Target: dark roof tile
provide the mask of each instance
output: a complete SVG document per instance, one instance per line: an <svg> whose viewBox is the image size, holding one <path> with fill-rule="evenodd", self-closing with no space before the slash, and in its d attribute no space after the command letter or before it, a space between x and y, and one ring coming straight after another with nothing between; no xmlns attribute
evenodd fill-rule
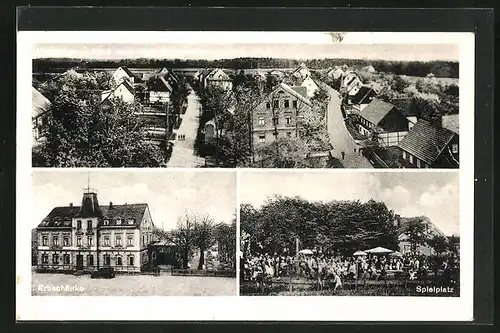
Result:
<svg viewBox="0 0 500 333"><path fill-rule="evenodd" d="M362 117L368 120L373 124L378 125L383 118L395 107L394 105L383 101L378 99L374 99L359 113Z"/></svg>
<svg viewBox="0 0 500 333"><path fill-rule="evenodd" d="M430 165L432 165L451 140L456 134L446 128L437 127L422 119L420 119L410 130L403 140L400 142L399 147L405 151L413 155L419 159Z"/></svg>
<svg viewBox="0 0 500 333"><path fill-rule="evenodd" d="M101 211L104 219L109 219L110 221L109 225L116 225L116 219L119 218L123 219L123 224L126 225L128 218L134 218L134 226L139 226L148 204L142 203L137 204L114 205L110 206L100 206ZM62 207L55 207L42 221L37 227L45 227L50 228L54 227L65 228L71 227L71 219L77 217L80 211L80 206L66 206Z"/></svg>

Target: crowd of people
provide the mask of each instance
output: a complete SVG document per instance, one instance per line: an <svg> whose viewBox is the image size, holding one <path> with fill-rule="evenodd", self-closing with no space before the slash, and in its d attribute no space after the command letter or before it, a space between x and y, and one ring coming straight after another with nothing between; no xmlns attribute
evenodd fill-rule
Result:
<svg viewBox="0 0 500 333"><path fill-rule="evenodd" d="M281 255L276 254L256 254L243 257L240 267L242 271L240 276L246 281L270 278L279 278L287 276L295 276L311 279L330 278L336 281L337 285L345 281L360 279L380 280L388 278L389 275L399 279L404 278L411 280L424 279L430 277L440 277L449 282L456 282L458 278L459 264L458 260L447 257L438 258L416 254L406 254L397 256L385 254L380 254L361 256L332 256L315 253L311 255Z"/></svg>

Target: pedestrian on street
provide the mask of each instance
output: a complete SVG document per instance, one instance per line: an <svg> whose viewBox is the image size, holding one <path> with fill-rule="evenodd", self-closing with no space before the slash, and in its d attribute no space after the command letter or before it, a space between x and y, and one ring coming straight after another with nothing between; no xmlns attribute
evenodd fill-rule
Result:
<svg viewBox="0 0 500 333"><path fill-rule="evenodd" d="M354 148L354 153L356 153L356 148Z"/></svg>
<svg viewBox="0 0 500 333"><path fill-rule="evenodd" d="M341 151L343 152L341 152L342 158L343 161L345 157L345 152Z"/></svg>

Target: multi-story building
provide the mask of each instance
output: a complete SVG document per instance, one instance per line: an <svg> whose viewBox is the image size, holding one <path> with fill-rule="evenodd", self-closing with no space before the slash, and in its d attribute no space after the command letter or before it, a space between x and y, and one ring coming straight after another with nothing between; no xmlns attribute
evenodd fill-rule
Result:
<svg viewBox="0 0 500 333"><path fill-rule="evenodd" d="M312 102L300 93L306 93L304 87L291 87L283 83L281 83L258 104L253 113L252 125L253 147L266 144L282 137L294 138L298 136L298 124L303 117L303 113L312 108Z"/></svg>
<svg viewBox="0 0 500 333"><path fill-rule="evenodd" d="M112 205L100 206L95 192L88 190L83 194L81 207L71 205L60 207L55 207L42 221L36 229L37 245L37 270L45 272L76 272L89 273L101 267L113 267L117 273L136 273L141 271L141 267L148 262L147 245L154 241L153 225L148 205L144 203L136 204Z"/></svg>

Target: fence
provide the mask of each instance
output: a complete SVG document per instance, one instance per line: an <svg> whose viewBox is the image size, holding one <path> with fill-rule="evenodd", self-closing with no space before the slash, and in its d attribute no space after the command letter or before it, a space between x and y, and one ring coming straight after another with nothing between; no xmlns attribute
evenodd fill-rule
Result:
<svg viewBox="0 0 500 333"><path fill-rule="evenodd" d="M236 277L236 271L232 270L205 270L185 269L172 269L171 271L171 275L174 276L201 276L222 277Z"/></svg>

